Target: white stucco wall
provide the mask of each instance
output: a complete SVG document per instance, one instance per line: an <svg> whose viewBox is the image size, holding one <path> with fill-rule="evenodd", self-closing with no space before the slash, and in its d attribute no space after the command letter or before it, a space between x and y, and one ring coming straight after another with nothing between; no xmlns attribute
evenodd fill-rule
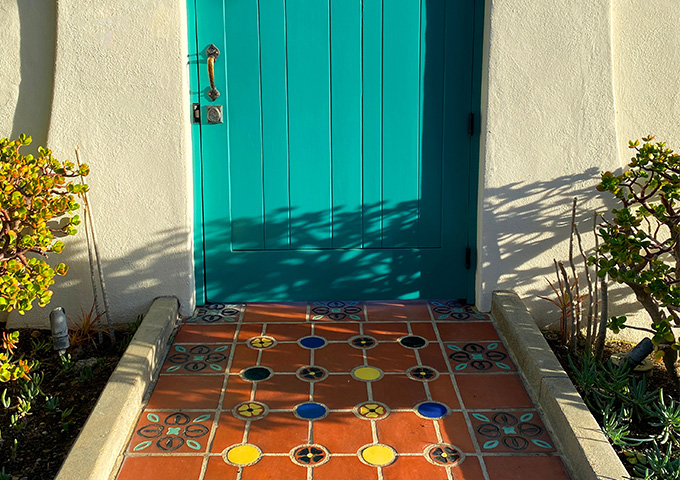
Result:
<svg viewBox="0 0 680 480"><path fill-rule="evenodd" d="M149 0L132 2L76 0L60 0L56 9L56 49L53 55L54 87L50 92L47 143L58 159L74 159L74 146L80 146L83 161L92 166L88 183L112 317L116 321L130 321L145 311L156 296L174 295L180 298L184 315L192 312L194 291L191 236L192 222L191 153L190 149L185 2L178 0ZM53 300L48 309L34 309L21 322L45 325L49 308L62 304L71 315L91 306L91 284L83 226L78 235L67 239L67 249L57 258L71 265L67 277L58 279ZM18 36L16 6L10 9L8 36L15 44ZM17 62L14 45L11 59L1 60L15 66ZM3 117L1 126L5 135L11 122ZM8 94L9 111L17 94ZM21 82L33 72L21 71ZM6 80L16 84L16 75ZM23 20L19 34L25 35Z"/></svg>
<svg viewBox="0 0 680 480"><path fill-rule="evenodd" d="M548 324L560 318L556 309L537 295L552 295L544 277L554 280L553 258L567 262L571 200L575 196L579 198L579 225L582 233L590 229L592 210L609 210L615 205L608 196L601 197L594 189L601 171L618 171L629 161L628 141L652 133L680 151L680 24L680 4L673 0L653 0L645 3L631 0L559 0L542 4L523 0L487 0L481 149L478 246L479 252L477 302L480 309L489 309L491 294L496 289L514 289L522 296L539 324ZM649 322L627 287L610 286L610 306L613 314L624 314L644 324ZM632 339L641 336L630 330L625 331Z"/></svg>
<svg viewBox="0 0 680 480"><path fill-rule="evenodd" d="M643 2L632 0L613 0L614 21L613 25L614 61L617 126L624 164L629 161L630 155L626 144L629 140L652 134L675 150L680 152L680 3L676 0L647 0Z"/></svg>
<svg viewBox="0 0 680 480"><path fill-rule="evenodd" d="M610 0L556 0L549 2L534 2L527 0L488 0L487 5L487 29L483 70L482 132L480 169L477 306L483 310L489 310L492 291L499 289L514 289L525 299L539 323L550 323L550 304L536 297L549 293L545 277L553 278L553 258L567 260L571 203L574 196L579 197L582 231L590 222L590 211L602 205L594 186L600 170L619 168L612 61L612 18Z"/></svg>

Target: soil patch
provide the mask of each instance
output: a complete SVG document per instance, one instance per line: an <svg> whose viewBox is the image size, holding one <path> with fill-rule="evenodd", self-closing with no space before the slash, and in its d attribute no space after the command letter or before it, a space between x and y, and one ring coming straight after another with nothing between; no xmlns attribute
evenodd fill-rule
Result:
<svg viewBox="0 0 680 480"><path fill-rule="evenodd" d="M132 332L121 333L113 346L106 335L101 345L90 342L82 346L69 348L70 361L65 364L52 348L51 333L45 330L20 329L19 344L13 357L39 361L39 365L30 375L40 374L44 376L40 387L41 393L31 401L30 412L15 425L11 427L11 415L17 411L0 405L0 452L0 473L4 473L6 478L21 480L53 480L95 405L132 336ZM17 395L16 381L0 384L0 395L6 387L8 397ZM0 332L4 332L4 325L0 324Z"/></svg>

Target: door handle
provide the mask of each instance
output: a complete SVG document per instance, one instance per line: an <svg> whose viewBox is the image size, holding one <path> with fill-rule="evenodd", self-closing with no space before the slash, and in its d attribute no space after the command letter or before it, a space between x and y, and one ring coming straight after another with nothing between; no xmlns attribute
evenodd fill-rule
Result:
<svg viewBox="0 0 680 480"><path fill-rule="evenodd" d="M220 96L220 92L216 89L215 85L214 74L214 64L216 60L220 53L219 49L213 44L210 44L207 49L206 52L208 59L207 58L208 73L210 85L210 91L208 92L208 96L213 102Z"/></svg>

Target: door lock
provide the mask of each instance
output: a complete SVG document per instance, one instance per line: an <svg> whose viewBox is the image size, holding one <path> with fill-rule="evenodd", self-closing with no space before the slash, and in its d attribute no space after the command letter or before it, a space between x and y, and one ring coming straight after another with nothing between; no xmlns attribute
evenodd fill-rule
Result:
<svg viewBox="0 0 680 480"><path fill-rule="evenodd" d="M206 108L206 112L207 122L210 124L218 124L223 123L223 114L222 105L207 105Z"/></svg>

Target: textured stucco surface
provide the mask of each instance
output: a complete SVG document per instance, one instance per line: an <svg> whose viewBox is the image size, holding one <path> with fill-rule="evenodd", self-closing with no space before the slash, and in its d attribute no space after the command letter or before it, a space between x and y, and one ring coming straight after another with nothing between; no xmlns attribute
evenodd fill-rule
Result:
<svg viewBox="0 0 680 480"><path fill-rule="evenodd" d="M190 231L192 223L190 137L188 131L189 108L188 103L185 2L178 0L150 0L137 2L60 0L56 10L56 45L54 86L47 143L58 159L74 159L74 146L79 145L83 161L91 165L90 195L112 317L116 321L130 321L148 309L154 297L172 295L180 299L182 314L188 314L192 310L193 295L192 252ZM88 310L91 303L91 284L83 226L81 232L69 242L59 259L71 265L69 275L57 282L51 307L63 304L68 314L76 316L81 307ZM47 311L38 309L26 315L22 322L46 325Z"/></svg>
<svg viewBox="0 0 680 480"><path fill-rule="evenodd" d="M54 57L56 26L56 2L46 2L39 0L23 0L18 2L6 1L0 3L0 44L2 48L0 59L0 137L15 137L24 132L31 135L34 140L34 144L26 148L26 152L35 153L38 145L46 142L52 98L54 71Z"/></svg>
<svg viewBox="0 0 680 480"><path fill-rule="evenodd" d="M600 170L619 168L612 62L611 26L611 6L609 0L560 0L544 3L521 0L489 0L487 4L487 33L483 74L483 121L481 151L478 248L479 252L477 302L480 309L490 309L492 291L500 289L513 289L526 299L536 318L546 317L548 302L535 300L537 294L546 295L548 287L544 277L553 276L553 258L567 260L571 199L579 196L580 208L579 222L586 231L592 210L603 204L593 186Z"/></svg>
<svg viewBox="0 0 680 480"><path fill-rule="evenodd" d="M622 151L622 160L625 165L631 156L627 147L628 141L651 134L656 135L658 140L666 141L673 150L680 151L680 45L680 3L676 0L647 0L643 2L632 0L613 0L614 12L613 25L615 86L618 134Z"/></svg>

